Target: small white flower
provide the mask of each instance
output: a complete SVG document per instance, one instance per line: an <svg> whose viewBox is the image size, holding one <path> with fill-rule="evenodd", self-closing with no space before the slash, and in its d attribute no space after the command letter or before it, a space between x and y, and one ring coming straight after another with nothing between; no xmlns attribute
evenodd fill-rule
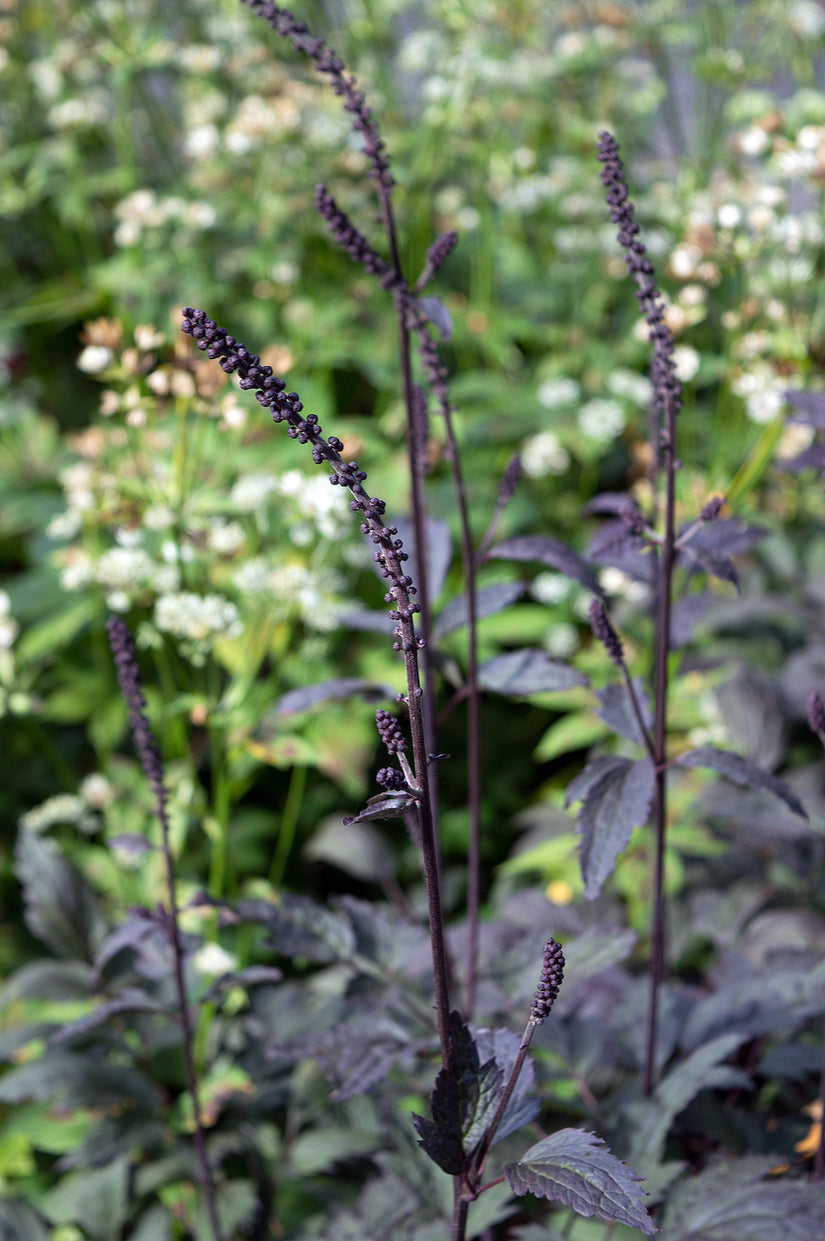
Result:
<svg viewBox="0 0 825 1241"><path fill-rule="evenodd" d="M690 382L698 372L701 360L698 352L692 347L688 345L681 345L674 347L673 358L676 377L683 383Z"/></svg>
<svg viewBox="0 0 825 1241"><path fill-rule="evenodd" d="M720 206L717 213L717 219L721 228L732 229L736 228L741 221L742 217L742 211L738 204L729 202Z"/></svg>
<svg viewBox="0 0 825 1241"><path fill-rule="evenodd" d="M739 147L743 154L749 157L757 157L765 151L770 144L770 139L765 129L758 125L754 124L745 129L739 136Z"/></svg>
<svg viewBox="0 0 825 1241"><path fill-rule="evenodd" d="M297 280L300 273L298 266L294 263L282 260L274 264L270 271L271 278L278 284L287 285L293 284Z"/></svg>
<svg viewBox="0 0 825 1241"><path fill-rule="evenodd" d="M242 547L246 540L245 532L239 523L218 521L209 530L207 534L207 541L211 550L220 555L231 555Z"/></svg>
<svg viewBox="0 0 825 1241"><path fill-rule="evenodd" d="M83 524L83 520L77 509L70 509L63 513L56 513L46 527L46 534L49 539L73 539Z"/></svg>
<svg viewBox="0 0 825 1241"><path fill-rule="evenodd" d="M799 36L805 38L817 38L825 32L825 15L820 5L813 0L793 0L786 10L786 19L790 28Z"/></svg>
<svg viewBox="0 0 825 1241"><path fill-rule="evenodd" d="M141 324L136 326L134 333L134 338L136 346L142 351L147 352L157 348L163 343L165 338L163 333L154 328L152 324Z"/></svg>
<svg viewBox="0 0 825 1241"><path fill-rule="evenodd" d="M104 371L111 363L114 356L113 352L109 347L101 345L86 345L82 351L77 361L77 368L89 374L95 374Z"/></svg>
<svg viewBox="0 0 825 1241"><path fill-rule="evenodd" d="M543 648L552 659L569 659L578 647L578 633L575 626L567 622L563 622L554 625L548 630L542 642Z"/></svg>
<svg viewBox="0 0 825 1241"><path fill-rule="evenodd" d="M139 547L133 548L114 547L108 550L99 557L95 569L96 580L103 586L112 590L129 590L144 584L150 577L155 567L153 559L145 549Z"/></svg>
<svg viewBox="0 0 825 1241"><path fill-rule="evenodd" d="M613 395L627 398L643 408L648 406L652 397L652 386L648 377L632 370L620 368L610 373L606 380L606 386Z"/></svg>
<svg viewBox="0 0 825 1241"><path fill-rule="evenodd" d="M76 591L84 589L93 581L94 571L91 559L87 554L79 549L75 548L70 551L70 557L62 568L60 575L60 582L61 588L67 591Z"/></svg>
<svg viewBox="0 0 825 1241"><path fill-rule="evenodd" d="M685 243L676 247L672 252L669 265L671 270L676 277L682 279L687 279L693 276L702 257L702 253L698 246L691 244Z"/></svg>
<svg viewBox="0 0 825 1241"><path fill-rule="evenodd" d="M566 376L552 376L542 381L537 391L537 399L545 408L552 409L568 406L574 403L580 398L581 392L580 385L573 378Z"/></svg>
<svg viewBox="0 0 825 1241"><path fill-rule="evenodd" d="M232 577L232 581L239 593L261 594L269 590L271 583L271 571L265 560L261 557L254 557L247 561L236 570Z"/></svg>
<svg viewBox="0 0 825 1241"><path fill-rule="evenodd" d="M779 412L785 402L783 391L773 388L768 388L755 392L745 398L745 405L747 416L754 422L760 425L770 422Z"/></svg>
<svg viewBox="0 0 825 1241"><path fill-rule="evenodd" d="M114 791L108 778L101 773L92 773L82 780L80 786L80 794L87 803L93 808L99 810L110 804L114 795Z"/></svg>
<svg viewBox="0 0 825 1241"><path fill-rule="evenodd" d="M200 641L219 634L234 638L244 631L237 608L230 600L216 594L201 596L188 591L175 594L162 596L155 603L154 618L157 628L174 636Z"/></svg>
<svg viewBox="0 0 825 1241"><path fill-rule="evenodd" d="M0 650L10 650L19 633L19 626L12 616L2 616L0 619Z"/></svg>
<svg viewBox="0 0 825 1241"><path fill-rule="evenodd" d="M546 571L538 574L533 581L530 589L532 594L537 601L548 606L554 605L567 597L570 592L572 584L563 574Z"/></svg>
<svg viewBox="0 0 825 1241"><path fill-rule="evenodd" d="M457 228L462 232L469 232L478 228L481 222L481 215L477 208L470 206L464 206L455 214L455 220Z"/></svg>
<svg viewBox="0 0 825 1241"><path fill-rule="evenodd" d="M578 414L578 424L584 434L603 443L611 442L623 431L626 424L625 412L617 401L603 398L594 398L581 407Z"/></svg>
<svg viewBox="0 0 825 1241"><path fill-rule="evenodd" d="M126 591L120 590L116 590L107 593L105 597L106 604L109 610L116 613L123 614L127 613L130 609L131 605L131 600L129 595Z"/></svg>
<svg viewBox="0 0 825 1241"><path fill-rule="evenodd" d="M188 44L175 49L175 58L181 67L189 72L196 74L206 75L218 68L221 57L220 48L209 44Z"/></svg>
<svg viewBox="0 0 825 1241"><path fill-rule="evenodd" d="M550 431L543 431L525 440L521 446L520 455L523 470L528 477L540 478L547 474L563 474L571 464L568 452L562 445L557 435Z"/></svg>
<svg viewBox="0 0 825 1241"><path fill-rule="evenodd" d="M216 978L232 972L237 968L237 958L216 943L205 943L193 954L192 963L196 973L208 978Z"/></svg>
<svg viewBox="0 0 825 1241"><path fill-rule="evenodd" d="M515 149L512 154L512 158L513 166L520 171L527 171L535 165L536 161L536 153L531 147L521 146Z"/></svg>
<svg viewBox="0 0 825 1241"><path fill-rule="evenodd" d="M168 529L174 525L175 517L171 509L164 505L153 505L145 510L143 517L143 523L147 529L154 531L160 531Z"/></svg>
<svg viewBox="0 0 825 1241"><path fill-rule="evenodd" d="M279 488L279 480L270 473L261 472L242 476L235 482L230 494L231 501L241 512L250 512L265 505L270 495Z"/></svg>

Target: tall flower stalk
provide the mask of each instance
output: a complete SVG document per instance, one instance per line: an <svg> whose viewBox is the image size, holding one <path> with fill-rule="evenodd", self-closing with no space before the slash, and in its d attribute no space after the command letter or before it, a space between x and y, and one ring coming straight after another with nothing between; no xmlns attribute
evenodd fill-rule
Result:
<svg viewBox="0 0 825 1241"><path fill-rule="evenodd" d="M176 880L170 840L166 793L161 755L147 718L140 674L132 636L124 621L112 615L105 624L122 694L128 709L130 727L140 763L155 798L155 813L161 828L162 846L166 875L168 905L163 911L163 920L172 950L174 983L177 997L186 1085L192 1102L195 1148L213 1241L222 1241L212 1176L207 1154L194 1054L194 1035L185 980L185 958L178 916Z"/></svg>
<svg viewBox="0 0 825 1241"><path fill-rule="evenodd" d="M330 484L345 487L351 492L351 509L362 516L361 531L375 546L373 555L379 572L389 583L385 601L393 606L389 617L396 622L393 647L404 656L407 685L406 701L408 709L414 762L406 791L415 814L420 835L423 870L427 892L439 1038L444 1061L448 1057L449 989L436 838L429 793L429 761L424 727L423 694L419 671L419 656L426 640L417 634L414 617L421 612L412 579L405 571L408 556L396 528L385 523L386 505L382 499L371 497L363 485L367 476L355 461L345 462L341 455L344 443L335 436L324 437L316 414L305 415L297 392L285 392L286 385L261 360L200 310L186 307L181 327L210 358L218 360L226 374L238 373L241 389L253 390L259 403L270 411L274 422L287 424L287 435L301 443L310 445L314 462L330 466Z"/></svg>
<svg viewBox="0 0 825 1241"><path fill-rule="evenodd" d="M635 282L638 302L648 325L653 354L650 369L653 392L651 414L652 481L662 532L657 552L653 749L655 776L653 818L656 842L653 884L653 907L651 931L652 957L649 983L644 1078L645 1092L651 1093L655 1080L659 993L665 972L665 916L664 875L667 810L667 752L668 663L676 534L675 529L676 421L682 402L681 386L675 372L673 335L665 319L665 304L656 283L653 266L639 235L640 231L629 196L616 137L605 131L600 135L597 148L611 221L618 226L618 239L624 251L626 265Z"/></svg>
<svg viewBox="0 0 825 1241"><path fill-rule="evenodd" d="M312 60L319 72L327 76L360 138L369 164L368 174L375 184L380 218L387 238L388 260L380 256L322 185L317 186L315 205L339 245L392 295L398 331L399 363L406 416L413 541L420 612L418 626L424 645L421 663L425 690L422 705L427 754L436 754L436 674L428 652L432 627L429 587L425 481L427 450L427 393L414 382L411 343L415 337L428 388L444 424L459 516L467 614L468 649L466 686L469 843L467 873L468 907L467 913L468 935L464 1005L467 1015L473 1010L477 966L481 841L481 736L476 625L476 566L466 492L453 423L446 368L441 361L430 318L417 297L448 258L458 238L452 230L439 236L428 250L421 273L412 289L402 268L392 196L393 181L388 153L362 91L337 54L288 10L266 0L242 0L280 35ZM437 785L434 779L429 784L437 863L440 869Z"/></svg>

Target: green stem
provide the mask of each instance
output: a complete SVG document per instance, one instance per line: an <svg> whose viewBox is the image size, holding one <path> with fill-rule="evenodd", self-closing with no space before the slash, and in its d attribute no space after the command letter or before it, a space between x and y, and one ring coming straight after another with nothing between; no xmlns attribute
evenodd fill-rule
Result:
<svg viewBox="0 0 825 1241"><path fill-rule="evenodd" d="M292 766L289 785L281 817L276 848L269 873L269 882L276 891L281 885L290 853L294 842L300 809L306 784L306 766Z"/></svg>

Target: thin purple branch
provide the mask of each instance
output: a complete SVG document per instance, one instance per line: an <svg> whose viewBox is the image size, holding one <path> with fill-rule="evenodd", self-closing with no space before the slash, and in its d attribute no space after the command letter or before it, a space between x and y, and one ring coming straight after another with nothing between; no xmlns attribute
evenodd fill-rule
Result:
<svg viewBox="0 0 825 1241"><path fill-rule="evenodd" d="M328 75L334 93L343 99L343 108L352 116L352 129L362 137L365 151L370 163L370 175L388 190L393 184L386 150L363 94L358 88L355 77L345 71L344 65L333 49L327 47L323 40L312 36L304 22L298 19L288 10L266 0L241 0L267 22L277 34L290 40L294 47L313 60L319 72Z"/></svg>

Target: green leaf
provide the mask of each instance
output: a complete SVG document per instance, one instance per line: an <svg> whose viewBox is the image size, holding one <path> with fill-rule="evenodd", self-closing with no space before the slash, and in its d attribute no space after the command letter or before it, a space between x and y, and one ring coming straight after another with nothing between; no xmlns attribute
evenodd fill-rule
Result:
<svg viewBox="0 0 825 1241"><path fill-rule="evenodd" d="M538 762L547 762L559 756L578 750L586 750L604 739L609 731L602 720L593 713L592 709L567 713L546 730L533 753L534 759Z"/></svg>
<svg viewBox="0 0 825 1241"><path fill-rule="evenodd" d="M251 1219L258 1206L258 1197L254 1183L250 1180L239 1179L223 1182L217 1186L215 1196L217 1210L222 1236L227 1237L235 1237L241 1235L240 1228ZM195 1236L199 1238L207 1238L212 1236L210 1221L204 1194L199 1194L196 1209Z"/></svg>
<svg viewBox="0 0 825 1241"><path fill-rule="evenodd" d="M375 1149L379 1142L379 1136L356 1131L351 1128L336 1127L327 1125L323 1128L310 1129L300 1135L290 1147L290 1170L303 1177L330 1170L334 1165L369 1153Z"/></svg>
<svg viewBox="0 0 825 1241"><path fill-rule="evenodd" d="M56 1187L44 1195L41 1205L45 1214L53 1224L78 1224L96 1241L120 1241L122 1228L127 1216L129 1159L125 1156L101 1168L81 1171L64 1176Z"/></svg>
<svg viewBox="0 0 825 1241"><path fill-rule="evenodd" d="M547 1137L529 1149L519 1162L507 1165L504 1170L505 1179L516 1194L530 1193L568 1206L587 1218L597 1215L639 1229L648 1236L657 1230L642 1203L641 1178L608 1151L601 1140L585 1131L566 1129Z"/></svg>
<svg viewBox="0 0 825 1241"><path fill-rule="evenodd" d="M21 637L17 647L18 655L23 663L48 656L52 659L56 652L61 653L91 620L95 613L91 596L86 594L61 597L63 604L57 611L50 611L47 619L29 627Z"/></svg>
<svg viewBox="0 0 825 1241"><path fill-rule="evenodd" d="M156 1204L142 1214L135 1228L128 1235L128 1241L171 1241L171 1219L169 1213L163 1206Z"/></svg>

